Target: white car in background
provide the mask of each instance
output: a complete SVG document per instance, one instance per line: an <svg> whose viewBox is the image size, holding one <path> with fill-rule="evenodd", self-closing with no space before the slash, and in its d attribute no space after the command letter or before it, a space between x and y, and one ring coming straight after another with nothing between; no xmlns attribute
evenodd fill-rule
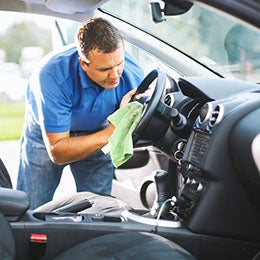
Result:
<svg viewBox="0 0 260 260"><path fill-rule="evenodd" d="M28 81L27 80L23 75L21 69L19 65L15 63L6 63L2 62L4 63L0 63L0 101L3 102L23 102L25 97L25 93Z"/></svg>

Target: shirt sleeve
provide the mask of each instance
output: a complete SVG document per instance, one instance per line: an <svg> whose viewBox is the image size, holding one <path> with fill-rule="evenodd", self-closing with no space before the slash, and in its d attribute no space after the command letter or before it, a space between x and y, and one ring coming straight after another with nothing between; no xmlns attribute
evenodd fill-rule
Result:
<svg viewBox="0 0 260 260"><path fill-rule="evenodd" d="M46 70L42 70L39 75L38 79L39 78L38 82L34 82L35 86L35 91L38 91L40 93L36 93L35 97L37 97L36 102L38 111L39 121L42 127L48 132L64 132L70 130L71 116L71 101L70 94L66 89L66 84L57 83L53 76Z"/></svg>

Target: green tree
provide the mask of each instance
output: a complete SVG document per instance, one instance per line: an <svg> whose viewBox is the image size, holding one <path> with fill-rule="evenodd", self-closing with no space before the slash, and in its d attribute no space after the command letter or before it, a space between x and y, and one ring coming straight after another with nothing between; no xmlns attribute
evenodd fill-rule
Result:
<svg viewBox="0 0 260 260"><path fill-rule="evenodd" d="M7 58L6 62L12 62L19 63L22 48L25 47L38 46L42 47L45 53L48 53L51 49L51 29L44 29L40 27L36 24L32 22L23 22L19 23L16 23L6 30L4 34L0 35L0 48L3 48L6 52Z"/></svg>

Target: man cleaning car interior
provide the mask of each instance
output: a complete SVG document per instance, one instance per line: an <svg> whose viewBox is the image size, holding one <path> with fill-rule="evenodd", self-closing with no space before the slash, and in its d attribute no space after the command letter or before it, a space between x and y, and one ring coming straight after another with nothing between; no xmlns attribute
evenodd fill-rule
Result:
<svg viewBox="0 0 260 260"><path fill-rule="evenodd" d="M21 138L20 161L17 185L17 189L27 192L30 198L31 208L33 209L51 200L60 181L64 166L69 165L76 184L77 191L87 191L110 195L114 173L114 168L109 154L105 153L101 150L107 144L116 127L107 120L108 116L129 102L143 78L143 71L132 56L125 50L122 37L117 29L108 21L102 18L95 18L86 21L81 24L76 34L76 45L66 47L58 52L52 53L45 57L41 67L32 74L30 79L26 97L27 105L23 132Z"/></svg>

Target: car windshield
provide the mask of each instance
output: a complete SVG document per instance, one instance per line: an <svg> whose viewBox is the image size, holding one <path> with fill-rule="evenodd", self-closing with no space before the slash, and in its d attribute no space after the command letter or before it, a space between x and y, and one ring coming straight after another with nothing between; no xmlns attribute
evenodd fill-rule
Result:
<svg viewBox="0 0 260 260"><path fill-rule="evenodd" d="M127 21L184 53L193 59L207 67L223 77L230 78L235 78L258 83L260 82L260 32L251 27L248 27L244 24L233 18L222 13L217 13L212 9L207 9L203 6L194 4L186 13L174 16L166 15L154 22L151 13L151 5L146 1L127 0L119 2L115 0L111 0L102 7L103 10ZM161 2L161 9L165 8Z"/></svg>

